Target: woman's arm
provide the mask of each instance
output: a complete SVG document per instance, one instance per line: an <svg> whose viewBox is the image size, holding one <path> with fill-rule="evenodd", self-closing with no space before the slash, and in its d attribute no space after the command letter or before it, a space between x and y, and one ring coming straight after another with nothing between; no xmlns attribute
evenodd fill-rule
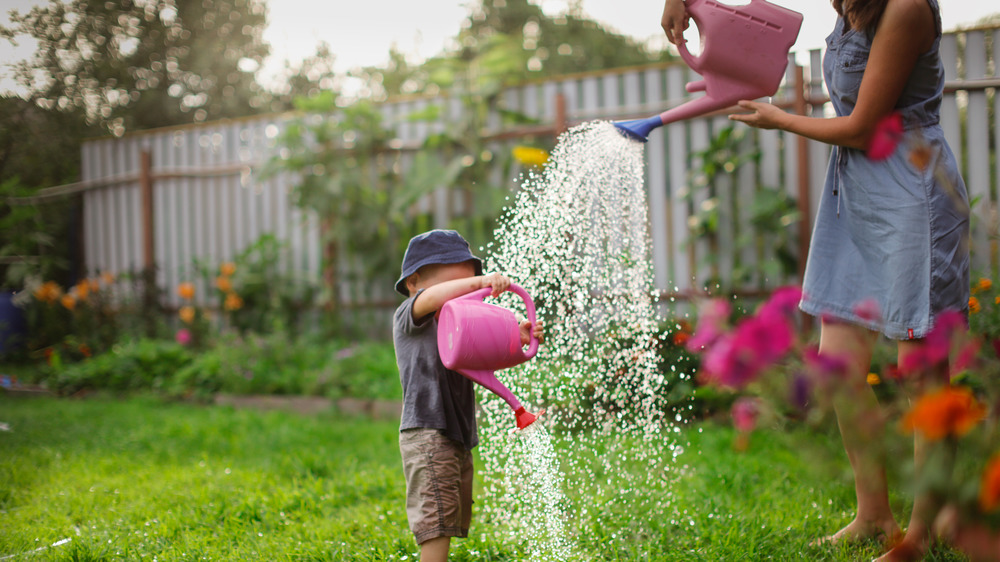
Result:
<svg viewBox="0 0 1000 562"><path fill-rule="evenodd" d="M832 118L817 118L789 114L770 104L751 101L740 101L739 106L753 113L731 115L730 119L743 122L755 127L769 129L781 129L829 144L861 149L865 149L879 120L891 113L919 56L930 48L936 36L936 27L933 13L925 0L890 0L876 30L858 95L858 101L850 115Z"/></svg>

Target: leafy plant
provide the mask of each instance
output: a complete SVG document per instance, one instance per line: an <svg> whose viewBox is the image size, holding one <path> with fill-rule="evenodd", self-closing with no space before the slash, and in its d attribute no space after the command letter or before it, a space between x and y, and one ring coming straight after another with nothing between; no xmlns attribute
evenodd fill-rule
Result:
<svg viewBox="0 0 1000 562"><path fill-rule="evenodd" d="M706 241L707 251L701 261L710 268L712 278L705 281L704 286L720 285L724 291L756 281L761 284L766 279L786 279L797 274L798 259L792 227L801 219L795 199L783 189L761 185L758 179L754 181L752 201L742 201L737 197L740 168L749 163L758 164L762 154L757 147L746 149L744 129L731 126L723 129L711 139L708 147L694 154L695 161L701 163L689 171L689 187L683 191L683 199L692 202L693 210L688 223L691 241ZM734 245L723 248L719 239L722 220L729 220L734 234ZM734 256L731 279L722 279L719 266L723 253ZM745 264L741 257L746 250L761 258L772 252L775 259L755 259ZM725 195L719 181L723 176L732 177L732 185ZM742 229L737 218L749 210L749 229ZM722 200L729 200L728 208L723 207ZM695 199L702 201L695 205Z"/></svg>

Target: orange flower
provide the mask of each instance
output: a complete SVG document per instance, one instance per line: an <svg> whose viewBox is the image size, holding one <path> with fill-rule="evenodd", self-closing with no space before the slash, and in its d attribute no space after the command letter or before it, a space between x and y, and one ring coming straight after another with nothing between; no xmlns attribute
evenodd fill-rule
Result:
<svg viewBox="0 0 1000 562"><path fill-rule="evenodd" d="M110 272L105 271L101 273L101 280L107 285L114 283L115 279L115 275Z"/></svg>
<svg viewBox="0 0 1000 562"><path fill-rule="evenodd" d="M195 317L195 311L194 307L190 306L183 306L178 311L180 319L184 322L188 324L192 323Z"/></svg>
<svg viewBox="0 0 1000 562"><path fill-rule="evenodd" d="M71 311L75 309L77 302L76 298L69 294L64 294L61 299L61 304L67 309Z"/></svg>
<svg viewBox="0 0 1000 562"><path fill-rule="evenodd" d="M242 308L244 303L242 298L235 293L228 293L224 302L224 308L229 311L234 311Z"/></svg>
<svg viewBox="0 0 1000 562"><path fill-rule="evenodd" d="M76 284L75 289L76 297L81 301L86 301L89 295L90 289L90 282L86 280L82 280Z"/></svg>
<svg viewBox="0 0 1000 562"><path fill-rule="evenodd" d="M221 275L226 276L231 276L235 273L236 269L236 264L231 262L225 262L220 265L220 271Z"/></svg>
<svg viewBox="0 0 1000 562"><path fill-rule="evenodd" d="M189 282L184 282L179 285L177 289L179 296L186 300L193 300L195 293L195 287L193 283Z"/></svg>
<svg viewBox="0 0 1000 562"><path fill-rule="evenodd" d="M59 299L62 294L62 291L58 284L52 281L48 281L37 288L33 294L37 300L52 303Z"/></svg>
<svg viewBox="0 0 1000 562"><path fill-rule="evenodd" d="M90 348L85 344L81 344L77 347L79 351L83 356L88 358L92 356L92 352Z"/></svg>
<svg viewBox="0 0 1000 562"><path fill-rule="evenodd" d="M226 293L232 292L232 283L229 277L223 275L216 277L215 284L218 289Z"/></svg>
<svg viewBox="0 0 1000 562"><path fill-rule="evenodd" d="M674 345L679 346L684 346L686 342L691 338L691 334L683 331L680 331L673 335L673 341Z"/></svg>
<svg viewBox="0 0 1000 562"><path fill-rule="evenodd" d="M867 383L872 386L880 384L881 380L880 376L877 373L871 372L867 376Z"/></svg>
<svg viewBox="0 0 1000 562"><path fill-rule="evenodd" d="M969 432L986 414L986 408L976 400L968 388L954 387L945 387L940 390L921 396L902 422L904 430L908 432L919 431L929 440L936 441L948 436L960 436Z"/></svg>
<svg viewBox="0 0 1000 562"><path fill-rule="evenodd" d="M981 306L979 300L974 296L970 296L968 301L970 313L976 314L981 310Z"/></svg>
<svg viewBox="0 0 1000 562"><path fill-rule="evenodd" d="M988 513L996 509L1000 504L1000 454L994 456L988 464L982 475L979 493L979 506L984 513Z"/></svg>
<svg viewBox="0 0 1000 562"><path fill-rule="evenodd" d="M933 155L930 146L924 143L910 151L909 156L909 160L912 165L921 171L925 171L929 165Z"/></svg>
<svg viewBox="0 0 1000 562"><path fill-rule="evenodd" d="M975 289L979 291L987 291L991 289L992 285L992 281L988 278L983 277L978 280Z"/></svg>
<svg viewBox="0 0 1000 562"><path fill-rule="evenodd" d="M89 288L91 293L97 293L100 289L100 280L97 278L93 278L88 280Z"/></svg>

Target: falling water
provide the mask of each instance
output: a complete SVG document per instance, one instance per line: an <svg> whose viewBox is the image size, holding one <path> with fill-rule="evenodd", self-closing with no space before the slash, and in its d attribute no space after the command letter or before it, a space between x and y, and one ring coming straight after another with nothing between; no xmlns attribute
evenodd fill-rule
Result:
<svg viewBox="0 0 1000 562"><path fill-rule="evenodd" d="M484 515L527 550L532 561L587 559L587 553L577 546L584 535L597 532L621 538L642 534L644 522L665 516L670 503L670 483L675 479L674 460L683 450L675 441L678 432L664 403L666 381L657 362L658 325L652 279L646 196L643 181L643 145L621 136L610 122L589 122L563 133L542 173L524 176L516 200L500 221L495 242L486 249L488 270L506 273L534 297L539 318L545 320L545 342L535 359L497 375L526 405L548 409L535 431L510 434L514 416L504 403L494 397L485 398L481 453L486 493ZM516 309L518 299L506 293L501 303Z"/></svg>

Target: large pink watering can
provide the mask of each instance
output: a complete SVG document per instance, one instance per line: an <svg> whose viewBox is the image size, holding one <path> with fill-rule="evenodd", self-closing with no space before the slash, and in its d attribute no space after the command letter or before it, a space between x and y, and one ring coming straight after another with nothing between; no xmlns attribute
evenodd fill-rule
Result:
<svg viewBox="0 0 1000 562"><path fill-rule="evenodd" d="M448 368L458 372L503 398L515 412L518 429L524 429L539 417L527 411L509 389L496 379L493 372L520 364L535 356L539 343L533 335L526 351L522 347L518 321L513 312L505 308L482 302L492 292L492 288L487 287L448 301L441 308L438 319L438 349L443 364ZM520 296L525 302L528 318L534 324L536 320L534 304L530 296L519 286L511 283L509 290Z"/></svg>
<svg viewBox="0 0 1000 562"><path fill-rule="evenodd" d="M627 137L646 142L649 131L663 125L728 107L741 100L749 100L772 95L777 91L787 65L788 52L796 40L804 17L799 13L763 0L752 0L747 5L733 6L712 0L686 0L685 9L697 25L701 38L701 54L695 58L683 44L679 45L680 55L691 68L702 76L701 80L690 82L685 86L688 92L704 91L705 95L649 118L614 123Z"/></svg>

